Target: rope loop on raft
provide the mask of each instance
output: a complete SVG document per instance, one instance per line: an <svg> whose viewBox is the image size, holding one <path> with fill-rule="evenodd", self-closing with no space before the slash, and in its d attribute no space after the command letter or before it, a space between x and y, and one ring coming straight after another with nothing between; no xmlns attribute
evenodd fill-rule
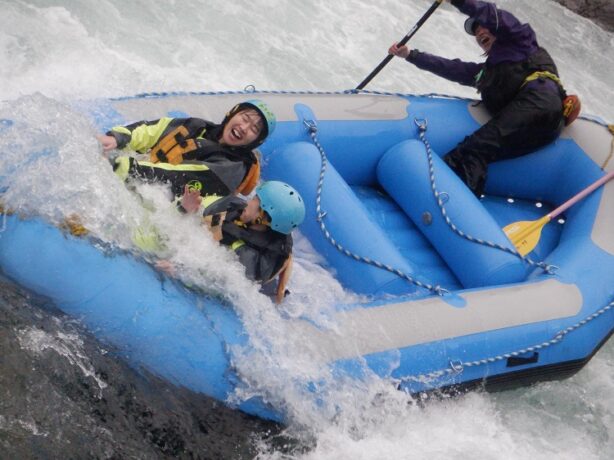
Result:
<svg viewBox="0 0 614 460"><path fill-rule="evenodd" d="M304 119L303 122L307 129L310 134L314 133L314 135L317 131L317 126L315 122L316 121Z"/></svg>
<svg viewBox="0 0 614 460"><path fill-rule="evenodd" d="M327 228L324 219L327 213L321 209L321 199L324 179L328 162L326 154L317 137L317 123L313 120L302 120L309 134L321 157L321 168L317 186L316 199L316 219L320 225L320 228L326 239L330 243L339 251L349 257L357 261L365 263L390 272L396 275L412 284L430 291L440 296L449 295L449 291L439 285L435 285L418 280L398 269L378 261L357 254L347 249L342 245L336 241Z"/></svg>

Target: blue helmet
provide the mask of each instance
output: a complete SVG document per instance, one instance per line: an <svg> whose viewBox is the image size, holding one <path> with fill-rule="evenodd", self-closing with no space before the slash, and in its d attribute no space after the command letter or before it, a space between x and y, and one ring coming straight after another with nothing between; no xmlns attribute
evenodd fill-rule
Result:
<svg viewBox="0 0 614 460"><path fill-rule="evenodd" d="M305 207L301 196L294 188L284 182L276 181L266 181L256 188L256 194L260 200L260 207L271 217L271 228L276 231L285 234L290 234L294 228L298 227L303 222L305 215Z"/></svg>

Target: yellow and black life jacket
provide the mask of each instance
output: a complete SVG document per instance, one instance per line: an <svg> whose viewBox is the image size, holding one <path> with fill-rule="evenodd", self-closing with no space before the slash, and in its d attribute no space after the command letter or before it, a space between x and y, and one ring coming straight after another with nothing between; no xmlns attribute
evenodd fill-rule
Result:
<svg viewBox="0 0 614 460"><path fill-rule="evenodd" d="M181 125L162 136L150 151L150 159L151 163L163 162L175 165L180 164L187 160L207 161L212 155L221 154L225 156L230 160L243 163L246 169L243 179L234 192L247 195L256 187L260 177L260 164L258 156L249 149L232 149L213 141L201 137L197 138L191 137L188 130L185 126Z"/></svg>

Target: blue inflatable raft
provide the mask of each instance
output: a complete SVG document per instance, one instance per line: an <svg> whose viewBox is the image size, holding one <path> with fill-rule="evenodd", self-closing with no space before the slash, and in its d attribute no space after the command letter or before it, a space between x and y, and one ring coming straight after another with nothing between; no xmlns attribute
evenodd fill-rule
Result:
<svg viewBox="0 0 614 460"><path fill-rule="evenodd" d="M335 330L326 330L306 320L288 319L288 329L318 348L321 364L360 378L362 365L397 383L400 389L413 393L474 386L497 387L568 376L581 369L614 331L614 183L606 184L567 211L564 218L545 226L537 247L523 258L501 229L512 222L538 219L613 169L611 134L603 121L582 118L566 128L557 141L533 154L490 166L485 196L478 200L443 163L441 157L488 118L484 110L473 101L447 97L359 93L280 94L267 92L220 94L152 94L96 102L90 116L101 132L114 125L183 114L213 120L222 120L225 109L247 98L260 97L277 113L278 127L261 149L264 161L263 178L284 180L300 191L307 205L307 217L299 229L325 261L324 265L344 287L369 299L367 303L336 306ZM234 345L250 346L237 312L219 301L187 289L126 254L109 255L86 238L73 237L40 219L4 214L0 242L0 266L3 274L26 288L50 298L62 311L81 319L98 337L123 351L132 364L144 367L173 382L226 402L241 382L227 350ZM243 411L270 419L283 420L284 411L255 396L236 404Z"/></svg>

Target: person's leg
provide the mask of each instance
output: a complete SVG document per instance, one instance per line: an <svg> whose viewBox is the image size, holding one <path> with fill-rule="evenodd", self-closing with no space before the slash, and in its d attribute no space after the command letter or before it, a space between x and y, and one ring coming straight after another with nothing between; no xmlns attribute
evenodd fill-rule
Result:
<svg viewBox="0 0 614 460"><path fill-rule="evenodd" d="M556 139L563 126L561 99L557 93L549 91L527 90L522 92L498 114L474 133L467 137L455 148L444 156L444 160L478 197L483 191L486 180L488 164L495 161L512 158L532 152Z"/></svg>

